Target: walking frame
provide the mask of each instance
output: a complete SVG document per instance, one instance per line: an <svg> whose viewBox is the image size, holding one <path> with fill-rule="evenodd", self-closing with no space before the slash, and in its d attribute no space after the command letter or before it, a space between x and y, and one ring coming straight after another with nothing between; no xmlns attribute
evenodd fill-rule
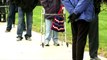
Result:
<svg viewBox="0 0 107 60"><path fill-rule="evenodd" d="M40 42L42 47L44 47L44 43L45 37L44 38L45 32L45 20L44 16L47 15L63 15L64 19L64 25L65 31L63 32L59 32L57 33L61 33L62 39L61 44L63 47L63 44L65 41L67 48L69 45L67 41L66 34L66 14L64 6L63 8L63 14L45 14L45 12L44 8L42 8L41 13L41 31L40 29L41 33L41 42ZM64 37L63 38L63 36L64 36Z"/></svg>

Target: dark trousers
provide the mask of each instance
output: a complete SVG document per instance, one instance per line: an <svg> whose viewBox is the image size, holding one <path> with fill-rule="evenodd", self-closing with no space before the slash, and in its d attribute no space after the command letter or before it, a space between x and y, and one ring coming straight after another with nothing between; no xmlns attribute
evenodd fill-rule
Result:
<svg viewBox="0 0 107 60"><path fill-rule="evenodd" d="M3 18L3 22L6 22L6 14L1 14L0 13L0 22L2 18ZM2 17L1 15L2 15L4 16Z"/></svg>
<svg viewBox="0 0 107 60"><path fill-rule="evenodd" d="M87 22L84 20L79 20L79 21L71 23L72 33L72 52L73 60L83 60L84 50L86 42L86 40L89 28L89 22Z"/></svg>
<svg viewBox="0 0 107 60"><path fill-rule="evenodd" d="M11 30L12 26L12 25L15 21L15 11L16 5L15 4L11 4L10 2L9 7L9 13L7 19L7 28L5 28Z"/></svg>
<svg viewBox="0 0 107 60"><path fill-rule="evenodd" d="M94 20L90 23L89 32L89 36L88 34L89 40L89 50L90 58L94 58L98 56L97 55L99 44L99 33L98 28L99 30L98 25L98 14L96 14L96 16Z"/></svg>

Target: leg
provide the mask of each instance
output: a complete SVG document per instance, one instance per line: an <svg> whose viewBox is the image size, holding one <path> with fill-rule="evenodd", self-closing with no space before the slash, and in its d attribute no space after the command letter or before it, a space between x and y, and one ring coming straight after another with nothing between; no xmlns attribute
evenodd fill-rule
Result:
<svg viewBox="0 0 107 60"><path fill-rule="evenodd" d="M15 6L12 4L10 4L9 7L9 12L7 20L7 26L6 30L11 30L13 21L15 20Z"/></svg>
<svg viewBox="0 0 107 60"><path fill-rule="evenodd" d="M6 14L3 14L3 22L6 22Z"/></svg>
<svg viewBox="0 0 107 60"><path fill-rule="evenodd" d="M23 20L23 28L25 32L26 30L26 26L25 17Z"/></svg>
<svg viewBox="0 0 107 60"><path fill-rule="evenodd" d="M58 39L58 32L57 31L53 31L53 41L55 46L59 46Z"/></svg>
<svg viewBox="0 0 107 60"><path fill-rule="evenodd" d="M32 21L33 12L28 12L27 14L26 12L26 17L27 21L26 19L27 25L27 33L26 33L30 38L32 36L32 32L31 34L32 29L32 25L33 19ZM23 22L23 27L24 25L24 20ZM24 30L24 27L23 28Z"/></svg>
<svg viewBox="0 0 107 60"><path fill-rule="evenodd" d="M45 28L46 26L45 35L45 45L49 45L49 41L51 40L51 34L52 32L51 27L52 21L47 19L45 19L45 25L46 23Z"/></svg>
<svg viewBox="0 0 107 60"><path fill-rule="evenodd" d="M98 28L99 30L98 25L98 15L97 14L95 20L94 20L90 23L89 36L89 53L91 58L93 58L97 57L97 53L98 55L97 51L98 53L99 41L99 33Z"/></svg>
<svg viewBox="0 0 107 60"><path fill-rule="evenodd" d="M81 20L77 21L78 32L77 37L76 51L76 60L83 60L84 50L86 42L86 40L89 28L89 22L87 22L84 20Z"/></svg>
<svg viewBox="0 0 107 60"><path fill-rule="evenodd" d="M18 7L18 22L17 33L18 37L22 37L23 31L23 22L24 14L21 8L22 7Z"/></svg>
<svg viewBox="0 0 107 60"><path fill-rule="evenodd" d="M77 22L73 22L75 23L71 23L72 36L72 59L75 60L76 60L76 49L77 37L77 29L78 31L77 26Z"/></svg>

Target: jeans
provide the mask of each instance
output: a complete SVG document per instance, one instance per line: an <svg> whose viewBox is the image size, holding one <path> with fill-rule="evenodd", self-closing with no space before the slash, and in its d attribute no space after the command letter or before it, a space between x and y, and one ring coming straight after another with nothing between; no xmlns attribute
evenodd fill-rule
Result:
<svg viewBox="0 0 107 60"><path fill-rule="evenodd" d="M9 7L9 12L7 20L7 28L5 28L11 30L12 26L13 21L14 23L15 17L15 11L16 5L15 4L11 4L10 2Z"/></svg>
<svg viewBox="0 0 107 60"><path fill-rule="evenodd" d="M49 41L48 42L51 40L52 37L54 43L58 43L58 32L51 30L52 20L46 19L45 20L46 31L45 34L45 42Z"/></svg>
<svg viewBox="0 0 107 60"><path fill-rule="evenodd" d="M89 36L88 34L89 40L89 50L90 58L94 58L97 57L99 44L99 32L98 28L99 30L98 25L98 15L96 13L96 16L94 20L90 23L89 32Z"/></svg>
<svg viewBox="0 0 107 60"><path fill-rule="evenodd" d="M18 19L19 17L18 22L17 35L21 37L22 37L23 32L24 28L23 22L24 18L24 14L26 13L26 22L27 26L26 29L27 27L26 33L30 38L32 34L31 35L32 27L32 20L33 12L23 12L21 8L22 7L18 7Z"/></svg>

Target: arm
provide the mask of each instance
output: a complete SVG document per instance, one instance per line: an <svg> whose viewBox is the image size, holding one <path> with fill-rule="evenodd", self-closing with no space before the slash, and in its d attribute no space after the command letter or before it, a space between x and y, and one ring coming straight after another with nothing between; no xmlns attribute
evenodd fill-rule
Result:
<svg viewBox="0 0 107 60"><path fill-rule="evenodd" d="M71 14L73 13L74 8L73 4L72 6L69 0L61 0L63 5L64 5L67 11Z"/></svg>
<svg viewBox="0 0 107 60"><path fill-rule="evenodd" d="M73 12L76 14L80 14L86 9L87 9L88 6L91 2L92 1L94 0L79 0L79 1L75 8Z"/></svg>

